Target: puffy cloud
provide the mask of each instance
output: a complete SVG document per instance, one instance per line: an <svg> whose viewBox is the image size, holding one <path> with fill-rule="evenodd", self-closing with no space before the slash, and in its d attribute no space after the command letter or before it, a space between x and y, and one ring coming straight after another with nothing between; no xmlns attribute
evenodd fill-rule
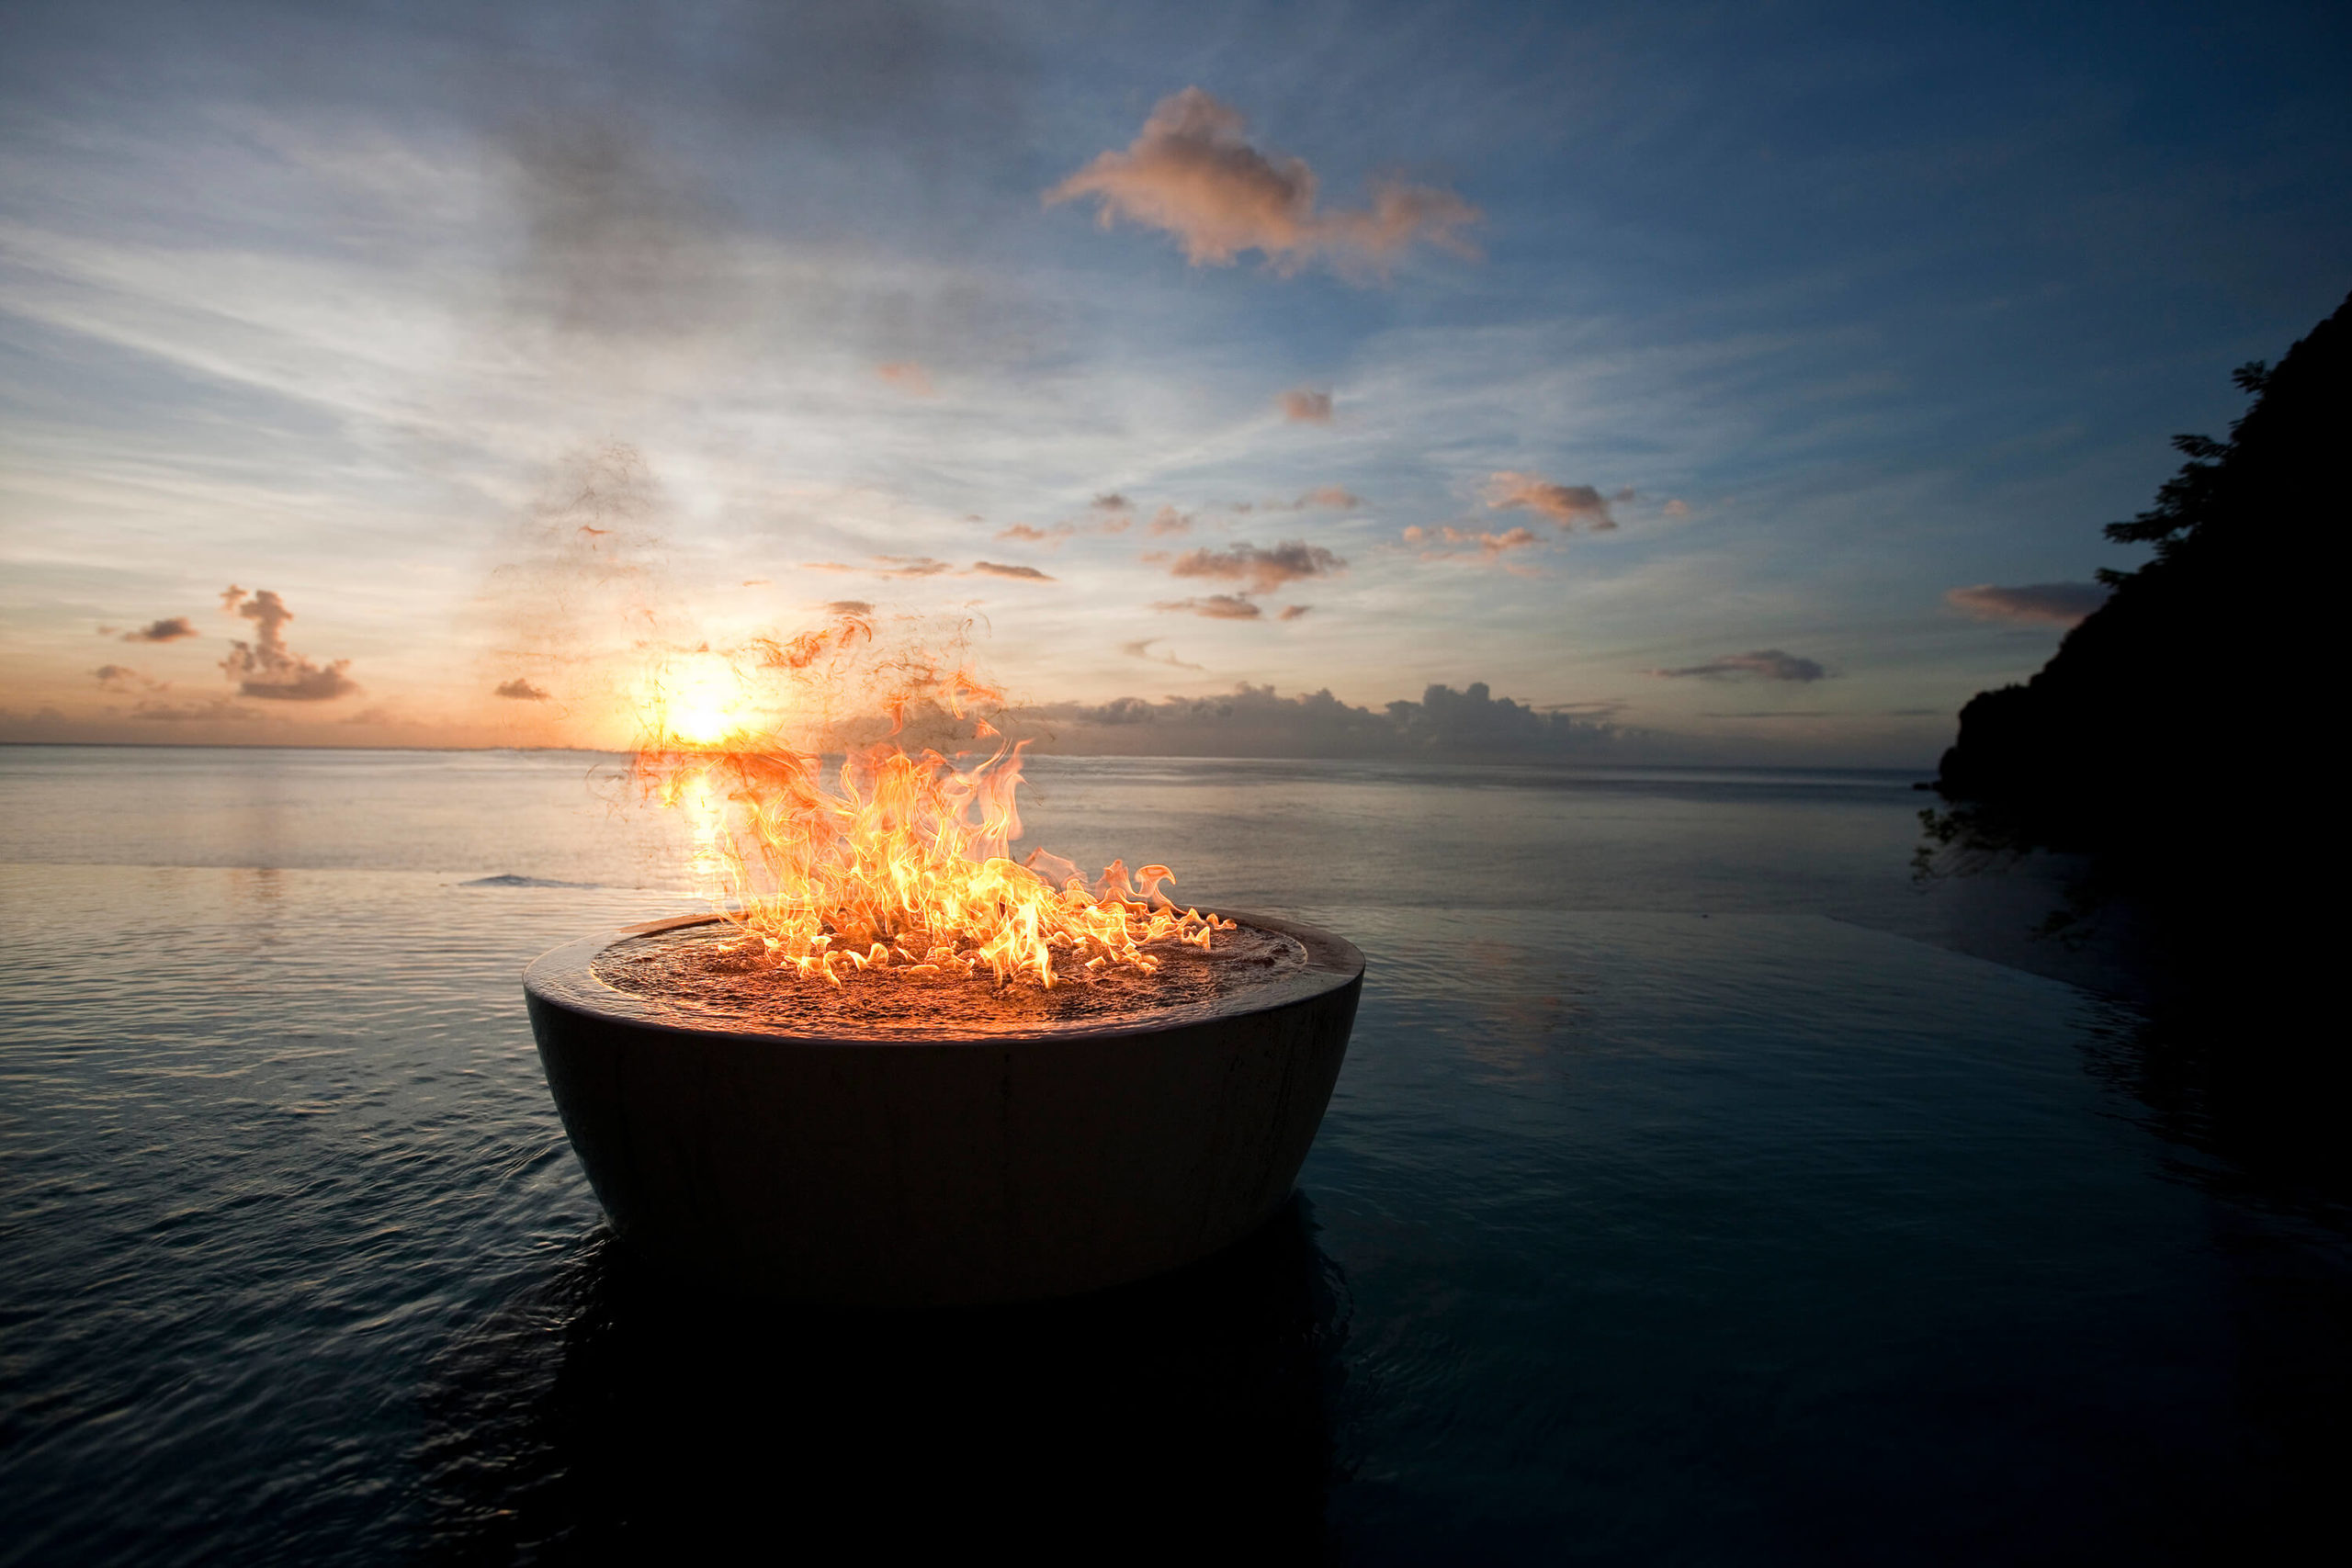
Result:
<svg viewBox="0 0 2352 1568"><path fill-rule="evenodd" d="M1449 525L1432 528L1417 525L1403 529L1402 536L1406 543L1419 547L1423 559L1475 555L1486 561L1496 561L1509 552L1539 545L1543 539L1526 526L1516 526L1503 532L1461 529Z"/></svg>
<svg viewBox="0 0 2352 1568"><path fill-rule="evenodd" d="M1482 497L1490 510L1525 509L1549 518L1566 531L1580 525L1590 531L1605 531L1617 526L1610 510L1611 501L1590 485L1563 485L1526 472L1497 471L1481 487ZM1631 500L1632 491L1621 491L1615 500Z"/></svg>
<svg viewBox="0 0 2352 1568"><path fill-rule="evenodd" d="M1175 577L1248 582L1252 592L1267 592L1295 581L1333 575L1345 570L1346 561L1327 548L1299 541L1285 541L1265 549L1245 542L1220 552L1202 547L1177 558L1169 569Z"/></svg>
<svg viewBox="0 0 2352 1568"><path fill-rule="evenodd" d="M263 589L251 594L232 584L222 595L222 609L255 624L257 637L250 643L237 639L220 666L243 696L270 701L330 701L360 689L345 673L350 660L336 660L322 667L289 650L285 642L284 627L295 616L276 592Z"/></svg>
<svg viewBox="0 0 2352 1568"><path fill-rule="evenodd" d="M1244 251L1258 250L1280 271L1291 274L1319 256L1347 274L1377 270L1423 240L1463 255L1476 254L1460 231L1481 215L1453 192L1386 178L1374 183L1368 209L1317 210L1316 175L1301 158L1261 152L1246 140L1246 117L1198 87L1189 87L1158 104L1136 141L1125 152L1108 151L1046 193L1048 205L1091 197L1104 229L1122 218L1170 233L1193 265L1231 265Z"/></svg>
<svg viewBox="0 0 2352 1568"><path fill-rule="evenodd" d="M2103 604L2109 592L2098 583L2060 582L2008 587L1983 584L1955 588L1945 594L1947 604L1978 619L2015 623L2050 623L2072 626Z"/></svg>
<svg viewBox="0 0 2352 1568"><path fill-rule="evenodd" d="M1329 391L1306 388L1285 390L1277 401L1286 420L1295 423L1329 423L1333 415L1333 397Z"/></svg>
<svg viewBox="0 0 2352 1568"><path fill-rule="evenodd" d="M1162 536L1188 532L1193 527L1194 519L1192 514L1180 513L1171 505L1162 505L1154 515L1148 526L1148 532L1155 536Z"/></svg>
<svg viewBox="0 0 2352 1568"><path fill-rule="evenodd" d="M1756 678L1785 682L1808 682L1825 678L1828 672L1815 660L1772 649L1726 656L1694 666L1652 670L1645 673L1668 678L1696 677L1709 679Z"/></svg>
<svg viewBox="0 0 2352 1568"><path fill-rule="evenodd" d="M119 640L128 643L161 644L198 636L188 617L179 616L155 620L148 625L120 634Z"/></svg>
<svg viewBox="0 0 2352 1568"><path fill-rule="evenodd" d="M974 574L1021 581L1053 582L1056 579L1034 567L978 560L974 562L970 571Z"/></svg>
<svg viewBox="0 0 2352 1568"><path fill-rule="evenodd" d="M1107 513L1125 513L1133 511L1133 502L1123 493L1114 491L1097 494L1089 504L1091 509Z"/></svg>
<svg viewBox="0 0 2352 1568"><path fill-rule="evenodd" d="M935 388L928 368L918 361L897 361L880 364L876 368L876 374L883 381L907 395L926 398L934 395Z"/></svg>
<svg viewBox="0 0 2352 1568"><path fill-rule="evenodd" d="M525 678L517 677L500 683L494 688L493 695L504 699L538 702L550 701L550 694Z"/></svg>
<svg viewBox="0 0 2352 1568"><path fill-rule="evenodd" d="M1691 514L1691 510L1688 503L1679 499L1669 499L1662 505L1662 514L1668 518L1677 520L1688 519Z"/></svg>
<svg viewBox="0 0 2352 1568"><path fill-rule="evenodd" d="M1225 619L1255 619L1263 615L1261 607L1246 597L1231 594L1216 594L1174 601L1154 603L1153 609L1163 612L1182 612L1211 618Z"/></svg>

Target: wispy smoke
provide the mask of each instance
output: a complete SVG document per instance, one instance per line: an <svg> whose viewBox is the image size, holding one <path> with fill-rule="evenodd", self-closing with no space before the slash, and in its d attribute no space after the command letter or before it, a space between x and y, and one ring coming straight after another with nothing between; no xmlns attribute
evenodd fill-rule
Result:
<svg viewBox="0 0 2352 1568"><path fill-rule="evenodd" d="M322 667L288 649L283 628L295 617L275 591L262 590L251 593L232 584L222 595L222 609L255 624L256 635L253 641L235 640L220 667L244 696L262 700L307 702L334 700L357 691L359 686L345 674L351 661L341 659Z"/></svg>
<svg viewBox="0 0 2352 1568"><path fill-rule="evenodd" d="M1476 254L1460 231L1479 219L1479 211L1451 191L1387 178L1374 183L1368 209L1317 209L1317 177L1303 159L1260 152L1246 140L1246 117L1198 87L1189 87L1158 104L1136 139L1125 152L1107 152L1045 193L1048 205L1091 197L1106 230L1121 218L1170 233L1193 265L1231 265L1243 251L1259 250L1279 272L1293 273L1319 257L1345 274L1377 273L1416 243L1426 242L1464 256Z"/></svg>

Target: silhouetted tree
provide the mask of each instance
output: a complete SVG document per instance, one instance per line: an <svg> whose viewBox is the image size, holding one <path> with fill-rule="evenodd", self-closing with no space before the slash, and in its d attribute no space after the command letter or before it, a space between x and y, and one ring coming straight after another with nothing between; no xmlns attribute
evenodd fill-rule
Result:
<svg viewBox="0 0 2352 1568"><path fill-rule="evenodd" d="M2134 571L2102 571L2112 596L2069 633L2047 665L2026 683L1980 694L1961 711L1958 741L1942 758L1937 787L1958 809L1928 823L1933 834L2092 852L2112 882L2160 897L2269 897L2321 879L2308 831L2280 827L2321 807L2342 700L2343 640L2335 626L2346 581L2336 561L2347 518L2346 461L2352 454L2352 298L2271 367L2256 362L2234 373L2254 401L2225 441L2183 434L2173 442L2188 459L2146 512L2105 530L2117 543L2154 545L2154 558Z"/></svg>

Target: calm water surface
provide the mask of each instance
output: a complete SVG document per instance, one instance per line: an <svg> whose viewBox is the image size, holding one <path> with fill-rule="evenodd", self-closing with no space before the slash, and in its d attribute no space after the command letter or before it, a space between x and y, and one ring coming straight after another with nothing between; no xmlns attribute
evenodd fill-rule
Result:
<svg viewBox="0 0 2352 1568"><path fill-rule="evenodd" d="M2024 933L2048 894L1913 885L1916 797L1901 777L1141 761L1040 763L1030 836L1078 859L1165 859L1187 897L1306 917L1350 935L1372 965L1350 1060L1291 1213L1244 1248L1176 1279L1053 1308L948 1315L753 1312L673 1289L610 1245L548 1100L521 1008L518 970L539 951L605 924L686 908L664 829L621 808L608 763L582 757L0 748L0 1561L74 1562L617 1560L753 1529L781 1554L822 1532L1136 1556L1179 1548L1367 1561L2203 1560L2243 1540L2318 1462L2305 1368L2340 1355L2352 1256L2334 1210L2278 1193L2164 1125L2137 1093L2140 1016L2055 975L2098 972Z"/></svg>

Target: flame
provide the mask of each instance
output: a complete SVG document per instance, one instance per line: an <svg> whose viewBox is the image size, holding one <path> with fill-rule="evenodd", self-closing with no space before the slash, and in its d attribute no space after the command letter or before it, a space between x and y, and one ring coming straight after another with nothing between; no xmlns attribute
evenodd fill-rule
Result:
<svg viewBox="0 0 2352 1568"><path fill-rule="evenodd" d="M1026 741L1012 741L971 709L1001 704L1001 694L961 667L946 671L920 654L884 659L873 653L871 622L854 616L788 640L760 638L728 655L699 648L658 670L639 705L645 734L635 764L648 797L685 817L697 889L740 929L736 950L835 984L863 973L904 981L982 977L1049 987L1122 968L1149 973L1160 965L1152 946L1180 941L1204 948L1233 922L1177 907L1161 889L1175 879L1167 865L1114 863L1091 882L1070 863L1038 850L1016 863L1010 847L1023 833L1016 798ZM890 739L844 747L837 766L785 739L786 725L818 728L825 685L877 682L882 694L867 702L889 721ZM940 715L995 745L980 761L899 744L910 716ZM783 683L793 701L765 703L762 677Z"/></svg>

